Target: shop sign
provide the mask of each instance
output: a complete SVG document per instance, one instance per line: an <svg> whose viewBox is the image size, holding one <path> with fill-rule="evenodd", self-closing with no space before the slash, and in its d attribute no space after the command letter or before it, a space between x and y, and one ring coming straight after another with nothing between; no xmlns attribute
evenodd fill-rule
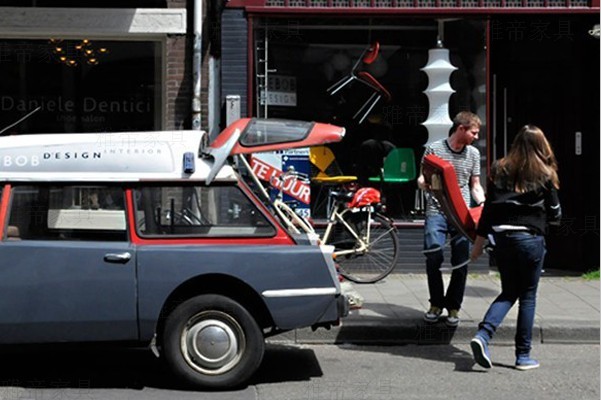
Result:
<svg viewBox="0 0 601 400"><path fill-rule="evenodd" d="M276 75L269 75L267 83L267 91L263 88L260 92L260 104L264 106L266 101L269 106L283 106L294 107L297 105L296 92L296 78L292 76Z"/></svg>

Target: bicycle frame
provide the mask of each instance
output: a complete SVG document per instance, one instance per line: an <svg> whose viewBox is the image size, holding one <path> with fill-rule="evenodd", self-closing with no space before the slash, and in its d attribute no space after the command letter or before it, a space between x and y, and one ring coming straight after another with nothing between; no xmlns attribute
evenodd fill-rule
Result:
<svg viewBox="0 0 601 400"><path fill-rule="evenodd" d="M338 250L333 253L338 256L351 254L364 253L368 250L368 245L370 236L372 217L371 219L372 207L366 207L368 214L366 230L366 235L362 238L357 233L344 219L344 215L350 212L351 213L363 210L362 209L352 208L344 208L341 213L342 204L340 201L334 201L330 211L330 216L324 233L322 237L322 241L327 244L334 227L339 222L352 236L359 245L358 247L348 250Z"/></svg>
<svg viewBox="0 0 601 400"><path fill-rule="evenodd" d="M329 213L328 221L325 232L321 238L321 243L328 244L331 235L336 224L340 224L352 237L356 244L352 249L339 249L334 251L335 256L356 255L362 255L370 252L372 215L374 211L373 206L369 206L349 208L345 206L345 202L334 198ZM306 234L313 240L318 241L320 238L310 222L296 213L291 207L282 200L283 196L281 186L279 194L273 200L244 157L237 157L248 171L252 179L268 203L272 205L273 210L285 226L292 232L296 234ZM365 236L361 237L359 234L344 218L347 213L361 212L362 211L367 211L366 229ZM279 179L284 180L297 178L294 172L285 172Z"/></svg>

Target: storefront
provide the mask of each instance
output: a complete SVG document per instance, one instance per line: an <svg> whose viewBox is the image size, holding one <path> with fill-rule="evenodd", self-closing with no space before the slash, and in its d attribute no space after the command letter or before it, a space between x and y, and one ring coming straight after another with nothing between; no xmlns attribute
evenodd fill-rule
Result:
<svg viewBox="0 0 601 400"><path fill-rule="evenodd" d="M83 5L79 2L61 0L57 1L1 1L0 13L0 130L31 113L23 122L7 130L4 134L137 131L147 131L183 127L184 121L175 100L182 95L178 93L189 79L184 79L186 18L186 8L166 8L166 2L157 0L109 2L103 1L90 1ZM185 116L189 116L190 100L187 98Z"/></svg>
<svg viewBox="0 0 601 400"><path fill-rule="evenodd" d="M464 109L477 113L483 121L480 138L476 145L481 151L483 176L492 161L504 155L519 127L527 123L539 125L547 134L555 147L560 163L565 220L560 228L549 235L549 266L580 270L599 265L598 255L586 251L586 246L597 246L599 231L599 1L464 1L346 1L328 0L316 1L272 0L247 2L229 1L222 15L222 56L221 97L223 103L232 95L239 96L241 115L292 118L330 122L347 127L347 138L332 149L343 172L361 177L373 176L373 148L365 143L390 142L393 147L412 149L417 168L423 152L423 145L434 138L429 122L433 117L445 120ZM422 215L421 201L414 179L404 184L384 188L390 211L402 227L421 227ZM448 49L449 69L436 76L425 67L433 62L431 50ZM353 77L345 84L345 78L357 63L377 82L366 86ZM428 84L436 79L445 88L439 93ZM374 46L378 46L377 54L366 64L364 56L373 52ZM313 216L319 218L324 211L312 205ZM436 101L447 104L445 108L431 106ZM373 93L381 98L373 105ZM433 115L446 110L447 116Z"/></svg>

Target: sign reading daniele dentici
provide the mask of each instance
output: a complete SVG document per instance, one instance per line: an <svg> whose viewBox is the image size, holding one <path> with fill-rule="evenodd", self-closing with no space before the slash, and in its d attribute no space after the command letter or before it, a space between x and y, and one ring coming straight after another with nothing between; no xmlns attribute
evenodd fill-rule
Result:
<svg viewBox="0 0 601 400"><path fill-rule="evenodd" d="M56 112L73 112L80 108L84 112L100 112L104 113L108 112L125 113L147 113L151 112L151 105L148 101L131 98L114 100L109 100L99 99L92 97L84 97L80 103L62 96L50 97L35 97L26 100L20 99L16 99L11 96L0 96L0 110L4 112L18 111L25 112L40 107L41 111Z"/></svg>

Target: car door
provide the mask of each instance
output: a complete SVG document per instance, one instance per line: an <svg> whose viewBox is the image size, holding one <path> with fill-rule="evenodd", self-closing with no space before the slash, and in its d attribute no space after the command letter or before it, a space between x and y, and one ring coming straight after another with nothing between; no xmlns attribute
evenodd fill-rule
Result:
<svg viewBox="0 0 601 400"><path fill-rule="evenodd" d="M8 196L4 196L3 208L7 222L0 248L0 343L32 343L64 341L100 341L133 340L138 338L136 303L135 252L127 237L123 189L117 186L28 184L13 186L10 191L10 207L7 211Z"/></svg>

